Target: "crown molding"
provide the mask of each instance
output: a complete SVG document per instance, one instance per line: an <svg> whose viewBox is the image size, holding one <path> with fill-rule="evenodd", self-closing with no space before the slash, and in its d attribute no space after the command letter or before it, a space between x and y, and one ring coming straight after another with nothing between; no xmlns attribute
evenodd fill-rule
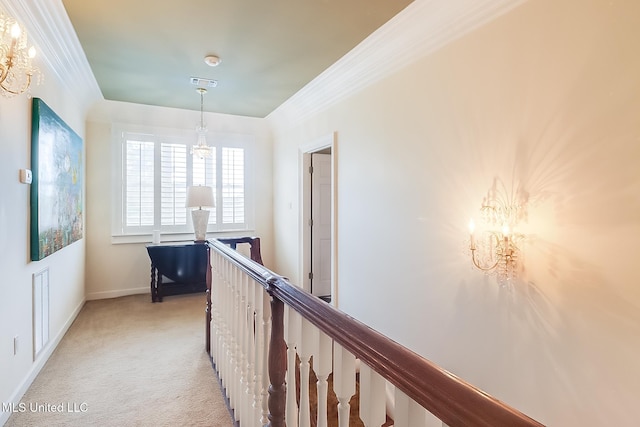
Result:
<svg viewBox="0 0 640 427"><path fill-rule="evenodd" d="M36 59L46 66L47 71L52 72L55 78L79 104L84 112L95 102L103 98L90 66L61 0L0 0L2 7L22 23L28 31L29 37L38 50L38 55ZM50 76L44 75L45 82Z"/></svg>
<svg viewBox="0 0 640 427"><path fill-rule="evenodd" d="M373 84L433 52L527 1L523 0L416 0L286 101L266 117L275 124L292 126L324 110L330 106L360 90Z"/></svg>

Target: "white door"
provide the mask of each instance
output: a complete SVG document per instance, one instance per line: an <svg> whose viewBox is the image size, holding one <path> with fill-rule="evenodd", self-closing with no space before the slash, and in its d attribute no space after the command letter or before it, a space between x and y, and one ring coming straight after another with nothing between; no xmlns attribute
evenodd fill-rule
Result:
<svg viewBox="0 0 640 427"><path fill-rule="evenodd" d="M331 290L331 190L332 186L331 155L312 153L311 158L312 169L311 186L311 284L311 294L318 296L331 296Z"/></svg>

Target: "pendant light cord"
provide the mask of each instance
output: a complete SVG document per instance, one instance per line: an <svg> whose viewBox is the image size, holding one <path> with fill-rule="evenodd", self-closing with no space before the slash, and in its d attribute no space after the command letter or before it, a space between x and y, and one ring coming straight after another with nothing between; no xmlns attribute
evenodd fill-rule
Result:
<svg viewBox="0 0 640 427"><path fill-rule="evenodd" d="M201 100L201 129L205 128L204 127L203 118L203 101L204 91L200 90Z"/></svg>

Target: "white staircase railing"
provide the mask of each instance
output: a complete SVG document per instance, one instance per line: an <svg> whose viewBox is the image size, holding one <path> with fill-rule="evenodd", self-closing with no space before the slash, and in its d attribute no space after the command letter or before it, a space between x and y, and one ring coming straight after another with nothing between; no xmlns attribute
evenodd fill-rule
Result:
<svg viewBox="0 0 640 427"><path fill-rule="evenodd" d="M507 406L299 288L292 285L286 280L217 241L208 242L210 250L211 272L208 278L207 331L210 353L234 415L240 426L307 427L350 426L354 419L366 427L395 426L400 427L447 426L542 426L537 422ZM358 413L354 414L350 402L355 394L359 394ZM309 384L312 377L317 379L315 384Z"/></svg>

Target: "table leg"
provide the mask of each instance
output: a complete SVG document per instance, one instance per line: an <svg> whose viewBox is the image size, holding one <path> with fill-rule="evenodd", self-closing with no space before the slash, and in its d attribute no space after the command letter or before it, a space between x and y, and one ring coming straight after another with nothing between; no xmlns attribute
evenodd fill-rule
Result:
<svg viewBox="0 0 640 427"><path fill-rule="evenodd" d="M156 302L157 293L156 282L156 269L154 265L152 263L151 268L151 275L150 286L151 296L152 302Z"/></svg>
<svg viewBox="0 0 640 427"><path fill-rule="evenodd" d="M163 301L162 290L162 273L158 272L157 276L157 280L156 295L157 295L156 299L158 302L162 302Z"/></svg>

